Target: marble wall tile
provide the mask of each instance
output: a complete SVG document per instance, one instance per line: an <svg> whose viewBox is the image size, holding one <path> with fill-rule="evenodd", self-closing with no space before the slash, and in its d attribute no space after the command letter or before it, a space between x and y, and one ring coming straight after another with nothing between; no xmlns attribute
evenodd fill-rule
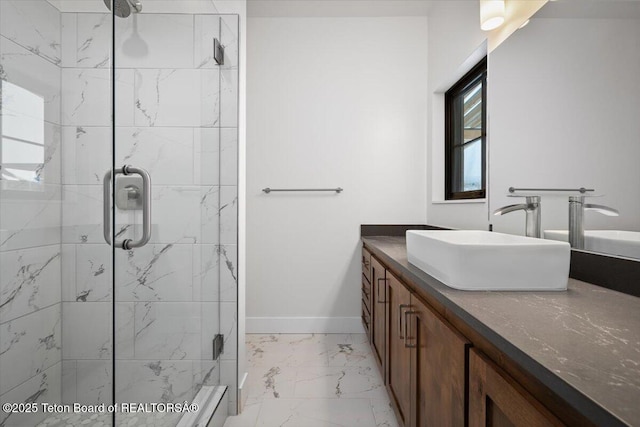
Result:
<svg viewBox="0 0 640 427"><path fill-rule="evenodd" d="M121 402L177 402L192 399L195 394L193 386L193 366L191 360L164 360L153 359L149 360L117 360L116 365L116 397Z"/></svg>
<svg viewBox="0 0 640 427"><path fill-rule="evenodd" d="M217 245L207 244L202 244L194 247L193 268L194 275L193 278L193 301L219 301L219 267L218 250Z"/></svg>
<svg viewBox="0 0 640 427"><path fill-rule="evenodd" d="M237 216L238 214L237 205L238 203L237 186L222 186L220 190L220 243L224 245L227 244L237 244L237 232L238 220Z"/></svg>
<svg viewBox="0 0 640 427"><path fill-rule="evenodd" d="M71 66L79 68L108 68L111 64L112 26L112 18L110 13L80 13L76 14L75 31L76 29L75 51L75 63ZM63 25L63 32L68 29ZM117 61L118 67L122 67Z"/></svg>
<svg viewBox="0 0 640 427"><path fill-rule="evenodd" d="M111 247L105 243L103 244L79 244L76 248L76 260L75 264L76 270L75 276L76 282L75 296L74 301L83 302L112 301L112 295L111 290L112 286L111 271ZM118 265L118 269L123 267Z"/></svg>
<svg viewBox="0 0 640 427"><path fill-rule="evenodd" d="M237 360L237 304L234 302L219 302L220 316L220 328L219 333L223 334L224 338L224 353L219 357L223 360Z"/></svg>
<svg viewBox="0 0 640 427"><path fill-rule="evenodd" d="M198 359L200 355L202 321L200 303L186 302L141 302L135 304L135 359L150 359L154 358L179 360L184 359Z"/></svg>
<svg viewBox="0 0 640 427"><path fill-rule="evenodd" d="M146 246L130 251L117 250L115 262L116 293L117 301L192 301L192 280L193 274L192 267L193 245L187 244L147 244Z"/></svg>
<svg viewBox="0 0 640 427"><path fill-rule="evenodd" d="M59 303L46 308L0 325L0 394L4 394L14 387L61 361L61 307Z"/></svg>
<svg viewBox="0 0 640 427"><path fill-rule="evenodd" d="M196 128L194 131L194 183L202 185L213 186L219 185L220 179L220 128Z"/></svg>
<svg viewBox="0 0 640 427"><path fill-rule="evenodd" d="M62 124L69 126L80 126L84 127L95 126L111 126L111 75L109 69L91 69L63 68L62 73ZM133 70L119 69L116 73L116 125L121 126L133 126L133 87L134 79Z"/></svg>
<svg viewBox="0 0 640 427"><path fill-rule="evenodd" d="M62 217L62 239L63 243L105 243L103 235L103 190L102 185L64 185L63 190Z"/></svg>
<svg viewBox="0 0 640 427"><path fill-rule="evenodd" d="M60 280L61 274L60 245L53 245L0 253L0 293L0 324L16 318L34 312L60 302Z"/></svg>
<svg viewBox="0 0 640 427"><path fill-rule="evenodd" d="M72 359L108 360L111 356L112 342L111 338L112 320L112 314L111 303L107 302L62 302L63 346L63 359L67 360Z"/></svg>
<svg viewBox="0 0 640 427"><path fill-rule="evenodd" d="M234 14L235 15L222 15L221 18L222 21L221 26L221 42L225 48L225 60L222 68L237 68L239 63L239 16Z"/></svg>
<svg viewBox="0 0 640 427"><path fill-rule="evenodd" d="M116 164L129 164L146 169L150 173L153 185L187 185L194 184L193 177L194 152L193 147L194 131L190 128L121 128L116 129Z"/></svg>
<svg viewBox="0 0 640 427"><path fill-rule="evenodd" d="M204 302L203 303L199 303L201 312L201 354L198 356L203 360L213 360L213 340L217 334L221 332L220 323L221 310L217 302ZM224 353L228 350L225 343Z"/></svg>
<svg viewBox="0 0 640 427"><path fill-rule="evenodd" d="M198 389L203 386L216 386L221 384L220 377L220 361L206 360L202 359L193 361L194 381L194 387Z"/></svg>
<svg viewBox="0 0 640 427"><path fill-rule="evenodd" d="M0 396L0 404L5 403L23 402L50 403L61 403L61 363L58 363L26 381L19 386ZM10 414L0 411L0 424L4 427L15 427L32 426L44 419L46 415L39 411L38 413Z"/></svg>
<svg viewBox="0 0 640 427"><path fill-rule="evenodd" d="M238 70L235 68L224 68L220 70L220 127L238 127Z"/></svg>
<svg viewBox="0 0 640 427"><path fill-rule="evenodd" d="M219 224L220 218L219 214L220 192L220 187L216 186L200 186L201 198L200 204L201 216L201 237L200 242L208 244L215 244L219 242L220 231Z"/></svg>
<svg viewBox="0 0 640 427"><path fill-rule="evenodd" d="M0 34L54 64L59 65L61 61L61 28L60 13L57 9L47 2L39 0L2 0L0 4Z"/></svg>
<svg viewBox="0 0 640 427"><path fill-rule="evenodd" d="M201 231L201 194L200 187L186 186L153 186L152 191L153 215L152 220L153 224L151 242L167 244L172 243L194 243L200 241ZM137 212L135 224L142 224L141 213Z"/></svg>
<svg viewBox="0 0 640 427"><path fill-rule="evenodd" d="M220 184L224 186L236 186L238 182L238 128L220 128Z"/></svg>
<svg viewBox="0 0 640 427"><path fill-rule="evenodd" d="M116 359L134 359L134 354L135 319L135 304L132 302L116 302L115 309L116 337Z"/></svg>
<svg viewBox="0 0 640 427"><path fill-rule="evenodd" d="M77 402L82 404L93 405L102 403L111 404L112 400L112 360L78 360L76 371L77 397Z"/></svg>
<svg viewBox="0 0 640 427"><path fill-rule="evenodd" d="M120 19L116 20L116 60L119 67L128 68L193 68L193 50L189 48L194 44L194 16L187 14L139 14L125 20Z"/></svg>
<svg viewBox="0 0 640 427"><path fill-rule="evenodd" d="M57 185L38 185L34 187L31 183L2 181L0 185L0 251L5 251L40 246L60 244L61 202L61 188Z"/></svg>
<svg viewBox="0 0 640 427"><path fill-rule="evenodd" d="M76 372L76 360L62 360L62 374L61 381L62 391L61 398L63 404L72 404L77 401Z"/></svg>
<svg viewBox="0 0 640 427"><path fill-rule="evenodd" d="M67 302L75 301L76 295L76 244L61 244L61 300Z"/></svg>
<svg viewBox="0 0 640 427"><path fill-rule="evenodd" d="M233 302L237 301L237 284L238 280L237 275L238 270L237 251L237 245L222 245L218 247L220 271L219 301L229 302Z"/></svg>
<svg viewBox="0 0 640 427"><path fill-rule="evenodd" d="M7 39L0 37L0 58L2 65L3 84L11 84L7 87L3 87L3 113L20 111L20 106L24 104L28 97L34 97L39 100L39 110L26 111L26 115L36 120L35 125L44 120L50 123L60 124L61 72L59 67L38 55Z"/></svg>
<svg viewBox="0 0 640 427"><path fill-rule="evenodd" d="M77 67L77 39L78 33L77 29L78 13L61 13L61 61L60 66L64 68L72 68Z"/></svg>
<svg viewBox="0 0 640 427"><path fill-rule="evenodd" d="M165 126L212 127L218 125L219 109L219 78L217 70L168 69L136 69L135 74L135 125L140 126Z"/></svg>
<svg viewBox="0 0 640 427"><path fill-rule="evenodd" d="M97 185L102 185L104 176L111 166L112 144L112 132L110 127L99 127L65 126L62 132L62 145L64 154L62 164L62 178L64 184Z"/></svg>

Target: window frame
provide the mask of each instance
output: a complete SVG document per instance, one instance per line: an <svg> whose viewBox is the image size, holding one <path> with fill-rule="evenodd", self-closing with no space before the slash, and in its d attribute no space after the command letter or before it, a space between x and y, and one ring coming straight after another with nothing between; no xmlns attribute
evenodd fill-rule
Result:
<svg viewBox="0 0 640 427"><path fill-rule="evenodd" d="M445 200L453 200L482 199L486 198L486 177L487 173L486 169L487 145L487 100L486 96L487 92L487 58L486 56L459 80L445 93ZM482 177L482 185L480 190L465 191L453 191L454 174L462 174L458 167L456 171L456 158L454 152L456 147L461 146L454 139L454 127L459 121L455 123L455 104L454 100L479 82L482 82L482 123L481 127Z"/></svg>

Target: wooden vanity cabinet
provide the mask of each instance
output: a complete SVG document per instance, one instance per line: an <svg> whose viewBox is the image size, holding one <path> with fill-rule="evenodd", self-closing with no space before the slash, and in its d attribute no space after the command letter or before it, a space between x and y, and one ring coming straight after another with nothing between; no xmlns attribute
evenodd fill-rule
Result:
<svg viewBox="0 0 640 427"><path fill-rule="evenodd" d="M470 349L469 361L469 427L508 427L512 426L525 427L562 426L565 425L553 415L532 396L484 355L476 349Z"/></svg>
<svg viewBox="0 0 640 427"><path fill-rule="evenodd" d="M371 345L375 358L386 384L386 364L387 359L386 330L387 306L386 302L387 298L386 271L382 265L373 255L371 258L371 311Z"/></svg>
<svg viewBox="0 0 640 427"><path fill-rule="evenodd" d="M444 426L465 426L467 373L466 366L466 353L470 343L427 305L418 298L391 272L387 270L388 296L387 340L388 344L387 389L399 423L405 427Z"/></svg>

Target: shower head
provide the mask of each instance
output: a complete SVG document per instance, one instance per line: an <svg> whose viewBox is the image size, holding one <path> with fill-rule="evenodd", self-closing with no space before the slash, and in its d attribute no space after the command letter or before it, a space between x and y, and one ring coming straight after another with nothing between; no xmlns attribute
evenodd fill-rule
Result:
<svg viewBox="0 0 640 427"><path fill-rule="evenodd" d="M119 17L124 18L128 17L132 12L138 13L142 11L142 3L138 0L104 0L105 5L112 11L112 2L114 5L113 11L115 15Z"/></svg>

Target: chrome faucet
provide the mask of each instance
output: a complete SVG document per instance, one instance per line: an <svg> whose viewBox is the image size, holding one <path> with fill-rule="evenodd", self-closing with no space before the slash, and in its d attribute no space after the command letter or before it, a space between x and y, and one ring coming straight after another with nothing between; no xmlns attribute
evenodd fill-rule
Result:
<svg viewBox="0 0 640 427"><path fill-rule="evenodd" d="M521 204L508 205L494 211L494 215L501 215L520 210L524 210L526 214L526 236L530 237L541 238L541 196L526 196L525 203Z"/></svg>
<svg viewBox="0 0 640 427"><path fill-rule="evenodd" d="M585 196L569 196L569 229L568 233L569 237L569 242L572 248L577 249L584 249L585 244L584 233L584 210L592 210L608 216L619 216L619 211L615 209L602 205L584 203L585 201Z"/></svg>

